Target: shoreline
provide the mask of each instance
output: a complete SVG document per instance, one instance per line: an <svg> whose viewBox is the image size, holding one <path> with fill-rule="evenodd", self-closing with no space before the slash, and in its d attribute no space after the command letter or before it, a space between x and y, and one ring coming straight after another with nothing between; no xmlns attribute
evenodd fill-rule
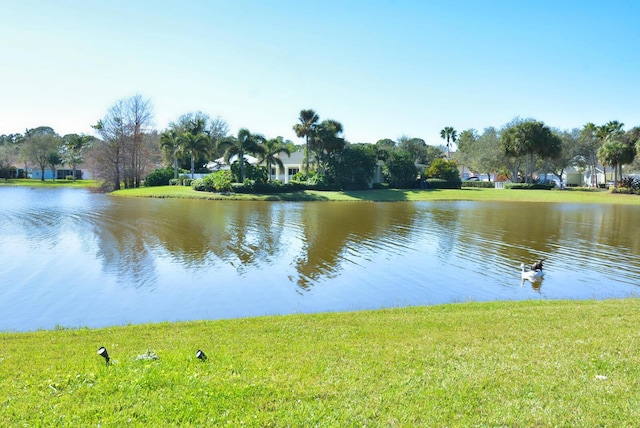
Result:
<svg viewBox="0 0 640 428"><path fill-rule="evenodd" d="M468 188L456 189L436 189L432 190L412 189L405 190L395 189L385 189L350 191L325 191L307 190L299 192L279 194L224 194L195 191L189 187L181 186L160 186L144 188L120 190L110 193L114 196L132 197L199 199L221 201L235 200L240 201L305 202L323 201L380 202L414 202L437 201L477 201L500 202L539 202L562 203L600 203L609 204L640 205L640 199L639 195L618 194L603 190L589 190L582 188L559 190L529 190Z"/></svg>
<svg viewBox="0 0 640 428"><path fill-rule="evenodd" d="M194 199L216 201L255 201L278 202L320 202L324 201L347 202L416 202L439 201L471 201L568 203L640 205L640 196L636 195L614 193L608 190L580 188L573 188L546 190L488 189L483 188L465 187L461 189L377 189L350 191L325 191L309 190L278 194L250 194L236 193L226 194L194 191L190 186L168 186L142 187L135 189L122 189L107 194L119 197L132 197ZM56 188L69 187L96 191L100 183L93 180L79 180L75 182L57 181L23 180L11 180L4 182L0 181L0 188L21 186L43 188Z"/></svg>

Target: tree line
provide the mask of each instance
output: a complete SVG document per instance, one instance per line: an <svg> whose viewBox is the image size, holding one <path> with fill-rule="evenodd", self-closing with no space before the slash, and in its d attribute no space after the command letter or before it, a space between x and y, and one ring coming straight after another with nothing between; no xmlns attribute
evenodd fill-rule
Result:
<svg viewBox="0 0 640 428"><path fill-rule="evenodd" d="M465 166L471 170L489 174L497 173L513 181L532 181L536 171L542 170L560 177L569 166L594 170L601 164L614 170L616 181L622 176L622 166L632 164L637 169L637 157L640 141L640 126L624 132L624 124L614 121L599 126L591 123L569 131L554 129L535 119L515 119L501 128L487 127L481 135L474 129L467 129L459 134L452 126L445 126L439 134L446 144L438 146L429 145L421 138L402 136L394 140L385 138L373 143L350 143L343 138L343 125L335 119L321 120L319 114L311 109L302 109L292 129L304 144L298 145L281 137L269 138L245 128L230 136L228 124L220 117L213 118L202 112L185 113L160 132L153 128L153 107L150 101L139 95L117 101L93 127L98 137L82 134L58 135L52 128L44 126L26 130L24 134L0 135L0 177L16 176L14 165L22 163L26 172L29 165L40 169L42 180L46 168L50 168L54 176L57 165L69 165L73 170L71 179L76 179L76 166L91 163L95 176L103 180L106 190L139 187L151 171L160 168L171 168L174 179L187 170L193 177L196 172L205 172L207 163L221 158L232 167L233 181L270 181L272 166L283 168L282 158L302 149L304 156L302 170L297 179L344 189L369 187L377 164L381 164L385 181L392 187L414 187L421 166L425 177L460 180L457 166ZM260 166L256 167L242 161L247 154L257 157ZM458 149L451 153L455 143Z"/></svg>
<svg viewBox="0 0 640 428"><path fill-rule="evenodd" d="M640 126L624 132L624 124L614 120L602 125L587 123L583 127L563 131L551 128L538 120L517 118L500 129L488 126L481 135L474 129L465 130L460 135L455 160L473 170L488 174L495 172L515 181L532 181L534 171L541 171L554 175L560 179L569 166L581 171L590 170L594 186L598 186L596 171L599 165L609 168L613 171L616 184L622 176L622 167L630 164L630 171L638 171L640 167L637 154L640 150Z"/></svg>

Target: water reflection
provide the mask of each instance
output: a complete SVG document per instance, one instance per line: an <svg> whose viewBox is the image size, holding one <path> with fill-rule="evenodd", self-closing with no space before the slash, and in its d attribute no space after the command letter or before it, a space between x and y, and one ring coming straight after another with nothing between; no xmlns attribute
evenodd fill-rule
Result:
<svg viewBox="0 0 640 428"><path fill-rule="evenodd" d="M561 204L450 202L426 203L266 203L114 198L75 190L42 190L0 187L0 245L11 252L11 262L1 261L0 274L5 281L0 288L0 330L50 328L55 325L90 325L333 310L346 310L478 300L538 298L585 298L635 295L640 279L639 207ZM545 257L545 281L522 282L519 265ZM110 305L109 312L88 314L95 301Z"/></svg>

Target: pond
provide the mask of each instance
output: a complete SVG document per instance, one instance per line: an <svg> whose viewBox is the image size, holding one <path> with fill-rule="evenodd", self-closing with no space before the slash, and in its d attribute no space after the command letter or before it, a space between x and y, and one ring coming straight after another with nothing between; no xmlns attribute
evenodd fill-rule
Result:
<svg viewBox="0 0 640 428"><path fill-rule="evenodd" d="M326 311L346 311L473 301L539 299L582 299L637 296L640 283L640 206L529 203L427 202L418 203L322 202L291 203L154 199L114 197L76 189L44 189L2 186L0 214L0 331L24 331L62 327L96 327L134 323L227 318ZM520 263L531 263L546 257L543 281L533 283L521 280Z"/></svg>

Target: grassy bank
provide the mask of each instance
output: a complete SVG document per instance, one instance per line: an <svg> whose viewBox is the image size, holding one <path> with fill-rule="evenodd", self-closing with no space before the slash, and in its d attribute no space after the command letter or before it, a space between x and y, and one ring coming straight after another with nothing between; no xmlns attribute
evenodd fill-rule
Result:
<svg viewBox="0 0 640 428"><path fill-rule="evenodd" d="M614 194L608 191L579 189L557 190L511 190L470 188L434 190L402 190L392 189L336 192L338 191L308 191L271 195L247 194L224 194L204 192L197 192L189 187L179 186L162 186L134 189L127 189L113 192L114 195L121 196L167 198L178 198L224 200L283 201L369 201L378 202L401 201L430 201L453 200L488 201L564 202L575 203L603 203L640 205L640 197L634 195Z"/></svg>
<svg viewBox="0 0 640 428"><path fill-rule="evenodd" d="M22 179L7 179L9 180L0 179L0 186L19 186L51 188L60 187L92 188L98 188L101 182L94 180L78 180L74 181L70 180L50 180Z"/></svg>
<svg viewBox="0 0 640 428"><path fill-rule="evenodd" d="M221 200L276 201L359 201L382 202L417 201L497 201L597 203L640 205L640 198L636 195L615 194L605 190L589 190L582 188L559 190L507 190L474 188L427 190L412 189L408 190L390 189L351 191L306 191L277 194L225 194L194 191L190 186L159 186L133 189L123 189L111 193L116 196ZM65 180L46 181L27 179L0 180L0 186L59 187L99 188L100 183L93 180L79 180L74 182Z"/></svg>
<svg viewBox="0 0 640 428"><path fill-rule="evenodd" d="M441 306L344 313L287 316L200 322L128 326L93 330L85 329L0 334L0 426L161 426L182 425L207 426L636 426L640 424L639 352L640 299L600 301L541 301L453 304ZM108 367L96 351L104 344L113 359ZM210 357L204 363L193 356L200 348ZM159 356L159 360L135 358L148 352Z"/></svg>

